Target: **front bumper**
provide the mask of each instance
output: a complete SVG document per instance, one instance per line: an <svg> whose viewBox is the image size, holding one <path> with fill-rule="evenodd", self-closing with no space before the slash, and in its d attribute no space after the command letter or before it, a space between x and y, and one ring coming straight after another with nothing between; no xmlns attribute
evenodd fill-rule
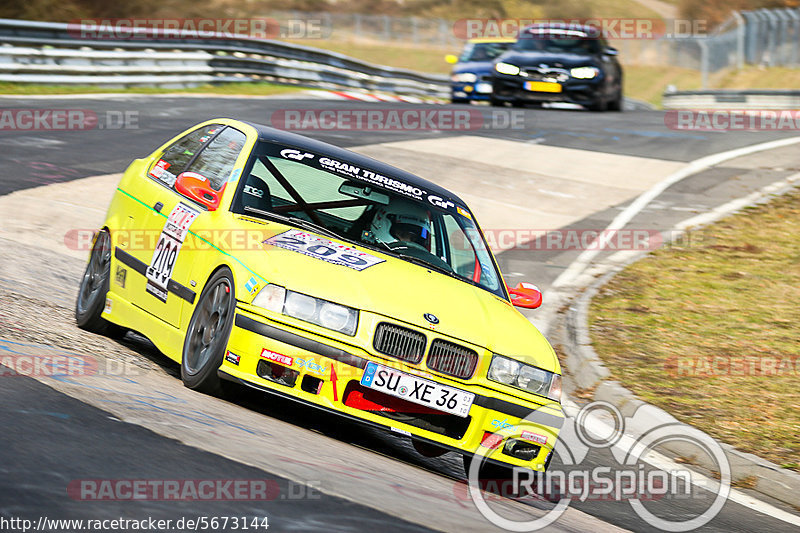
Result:
<svg viewBox="0 0 800 533"><path fill-rule="evenodd" d="M473 83L451 82L451 100L487 101L492 93L492 87L491 82L485 79L480 79Z"/></svg>
<svg viewBox="0 0 800 533"><path fill-rule="evenodd" d="M602 95L602 79L598 77L591 80L582 80L570 79L560 84L561 92L546 92L527 90L524 83L529 80L522 76L515 76L495 75L492 79L493 89L492 100L500 102L522 103L529 102L533 103L550 102L565 102L588 106L595 104Z"/></svg>
<svg viewBox="0 0 800 533"><path fill-rule="evenodd" d="M538 403L522 399L478 385L427 373L396 360L384 358L361 348L275 321L238 307L228 346L228 354L219 370L220 377L274 393L372 425L464 454L473 453L484 443L493 445L486 455L488 462L524 467L537 471L545 470L564 418L560 405L553 402ZM475 394L475 400L466 418L426 409L364 387L359 383L368 361L390 365L398 370ZM487 435L512 427L509 436L501 440L499 436L487 440Z"/></svg>

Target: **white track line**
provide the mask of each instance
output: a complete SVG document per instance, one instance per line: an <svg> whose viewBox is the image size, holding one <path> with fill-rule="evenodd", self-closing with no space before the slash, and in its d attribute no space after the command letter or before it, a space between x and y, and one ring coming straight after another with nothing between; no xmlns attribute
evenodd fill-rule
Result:
<svg viewBox="0 0 800 533"><path fill-rule="evenodd" d="M680 170L668 176L643 193L632 203L613 219L601 235L624 228L627 224L653 200L672 185L692 175L728 160L758 152L800 143L800 137L793 137L788 139L777 140L710 155L693 161ZM570 285L589 265L601 250L595 249L590 245L587 250L583 251L553 283L551 287L556 288Z"/></svg>
<svg viewBox="0 0 800 533"><path fill-rule="evenodd" d="M728 500L766 515L800 527L800 516L792 514L731 487ZM663 471L667 472L686 468L686 464L680 464L656 451L648 451L645 462ZM614 425L598 417L587 417L584 421L584 427L591 433L595 435L606 435L614 432ZM714 487L720 483L692 469L691 484L713 492ZM615 446L624 451L631 449L636 440L625 434ZM564 405L565 414L573 417L577 415L579 408L573 401L566 401Z"/></svg>

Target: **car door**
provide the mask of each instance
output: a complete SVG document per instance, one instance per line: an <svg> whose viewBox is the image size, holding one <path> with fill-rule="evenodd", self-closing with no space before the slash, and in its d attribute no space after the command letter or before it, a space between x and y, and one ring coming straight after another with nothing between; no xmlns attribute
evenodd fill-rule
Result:
<svg viewBox="0 0 800 533"><path fill-rule="evenodd" d="M155 158L138 193L141 205L145 211L141 224L145 229L147 245L138 250L138 259L145 264L144 278L132 299L136 305L171 325L179 327L183 306L194 302L197 296L189 281L193 260L206 249L197 249L195 241L185 250L184 245L192 232L198 228L208 229L210 225L208 205L199 199L187 188L181 174L192 175L195 182L203 178L216 198L221 196L238 156L247 140L245 134L233 127L211 124L194 130L166 148L160 158Z"/></svg>

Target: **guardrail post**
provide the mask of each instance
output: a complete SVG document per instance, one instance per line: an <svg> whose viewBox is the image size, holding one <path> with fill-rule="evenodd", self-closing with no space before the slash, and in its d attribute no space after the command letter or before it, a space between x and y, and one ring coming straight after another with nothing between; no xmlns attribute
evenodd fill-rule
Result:
<svg viewBox="0 0 800 533"><path fill-rule="evenodd" d="M708 43L703 39L698 39L697 42L700 49L701 55L700 59L701 75L701 89L708 89L708 78L709 62Z"/></svg>
<svg viewBox="0 0 800 533"><path fill-rule="evenodd" d="M732 15L736 21L737 26L736 29L736 55L737 59L736 63L737 69L741 69L744 67L745 57L745 19L738 11L734 11Z"/></svg>

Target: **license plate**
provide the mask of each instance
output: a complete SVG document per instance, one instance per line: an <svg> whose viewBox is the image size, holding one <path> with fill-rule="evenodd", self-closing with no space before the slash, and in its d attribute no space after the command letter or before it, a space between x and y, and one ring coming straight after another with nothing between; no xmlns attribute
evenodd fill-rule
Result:
<svg viewBox="0 0 800 533"><path fill-rule="evenodd" d="M523 84L525 89L531 91L541 92L558 93L562 92L562 87L559 83L551 82L527 81Z"/></svg>
<svg viewBox="0 0 800 533"><path fill-rule="evenodd" d="M461 417L467 417L475 396L474 394L457 389L395 370L373 362L369 362L366 367L360 383L364 386L402 399Z"/></svg>

